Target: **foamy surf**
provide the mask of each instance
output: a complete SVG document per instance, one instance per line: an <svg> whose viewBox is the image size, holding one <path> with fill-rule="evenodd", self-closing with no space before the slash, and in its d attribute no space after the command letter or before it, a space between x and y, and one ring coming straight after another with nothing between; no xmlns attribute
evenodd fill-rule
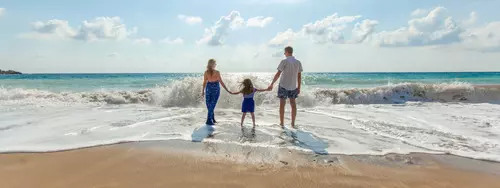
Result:
<svg viewBox="0 0 500 188"><path fill-rule="evenodd" d="M500 86L476 86L465 83L448 83L434 84L412 83L400 83L385 86L381 86L370 88L359 88L331 89L312 87L305 85L302 93L302 97L297 100L299 104L307 107L319 104L394 104L409 102L441 102L445 103L450 102L473 103L500 103ZM95 103L118 104L143 104L156 105L166 107L188 107L201 106L204 102L201 96L201 80L198 78L185 78L166 85L137 90L123 90L111 91L107 90L84 92L57 92L35 89L9 88L0 88L0 101L15 101L21 103L27 102L34 103ZM226 107L236 107L240 103L239 96L235 96L222 92L221 97L222 100L217 104ZM258 95L256 98L256 105L267 104L276 104L277 100L275 92L267 92ZM238 78L240 79L227 80L230 90L237 90L238 81L243 77ZM266 88L268 80L254 79L256 86L262 88Z"/></svg>
<svg viewBox="0 0 500 188"><path fill-rule="evenodd" d="M317 85L304 85L302 96L298 99L299 109L297 123L304 132L325 142L325 151L331 154L359 154L380 155L390 153L400 153L404 154L413 152L436 153L446 153L473 158L500 161L500 106L495 104L500 100L500 91L495 87L478 86L461 82L437 83L437 84L418 82L411 83L402 82L392 84L362 88L351 87L347 88L322 87ZM59 91L49 88L27 88L7 86L0 88L0 152L42 152L63 150L124 142L173 139L191 141L193 132L205 122L206 111L201 93L201 79L197 77L184 77L148 88L118 89L105 89L101 86L82 91L78 90ZM258 127L255 132L255 137L249 138L239 128L241 96L235 96L222 92L216 111L216 117L219 122L215 129L214 136L202 141L243 145L250 147L265 147L286 148L311 152L312 149L279 139L282 131L277 125L277 102L275 91L256 94L256 114ZM237 85L245 76L253 79L257 87L265 88L270 80L271 75L261 76L241 74L234 74L223 78L232 91L237 89Z"/></svg>

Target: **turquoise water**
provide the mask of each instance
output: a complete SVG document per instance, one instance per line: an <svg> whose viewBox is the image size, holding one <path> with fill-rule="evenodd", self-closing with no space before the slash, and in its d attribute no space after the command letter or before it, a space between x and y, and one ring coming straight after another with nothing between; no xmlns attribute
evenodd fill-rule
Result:
<svg viewBox="0 0 500 188"><path fill-rule="evenodd" d="M7 88L13 88L36 89L55 91L74 91L78 92L83 91L90 91L98 89L121 90L130 90L150 88L153 87L188 77L195 77L202 76L199 74L186 74L176 73L154 74L139 74L136 73L132 74L34 74L12 75L0 75L0 86Z"/></svg>
<svg viewBox="0 0 500 188"><path fill-rule="evenodd" d="M474 158L500 161L500 104L500 87L479 87L475 85L499 85L500 73L304 73L301 93L296 102L299 108L297 123L299 127L326 142L320 153L339 154L364 154L377 155L391 153L445 153ZM0 75L0 152L33 151L55 151L123 142L178 139L192 141L196 129L206 121L206 108L202 93L202 75L198 73L186 74L46 74ZM277 97L277 84L272 91L255 94L257 134L259 139L252 143L239 141L242 96L222 91L216 109L217 122L216 131L222 133L203 141L221 143L240 144L246 147L268 147L317 152L317 149L291 143L282 145L281 132L277 125L280 101ZM243 78L250 78L257 88L266 88L272 79L274 73L229 73L221 75L229 90L236 91ZM251 126L251 121L246 121L246 126ZM288 113L285 122L289 126Z"/></svg>
<svg viewBox="0 0 500 188"><path fill-rule="evenodd" d="M85 91L101 89L102 90L133 90L150 88L167 84L173 81L180 80L188 77L201 78L201 73L138 73L126 74L122 73L120 74L34 74L12 75L0 75L0 86L6 88L37 89L55 91ZM476 85L493 85L500 84L500 72L435 72L431 73L303 73L303 84L310 87L331 88L367 88L394 84L407 83L420 83L429 84L452 83L458 82ZM253 76L260 77L271 78L272 73L257 73Z"/></svg>

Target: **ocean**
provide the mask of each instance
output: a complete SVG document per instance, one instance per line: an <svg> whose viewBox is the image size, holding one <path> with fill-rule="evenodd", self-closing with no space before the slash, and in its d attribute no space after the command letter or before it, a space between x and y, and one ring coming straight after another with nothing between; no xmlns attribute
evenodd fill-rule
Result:
<svg viewBox="0 0 500 188"><path fill-rule="evenodd" d="M358 154L381 155L391 153L443 153L484 160L500 161L500 72L444 73L303 73L301 96L297 99L298 109L297 124L299 128L324 144L324 150L330 154ZM0 75L0 152L37 152L56 151L124 142L159 140L183 140L190 141L194 130L204 125L206 114L205 104L201 95L202 75L197 73L174 73L138 74L42 74ZM277 87L273 91L256 94L256 140L242 140L239 136L240 112L242 96L229 95L222 89L215 115L218 122L215 136L204 141L243 145L251 147L272 147L311 152L310 148L283 141L280 136L278 109L279 101L276 97ZM257 88L266 88L273 77L273 73L230 73L222 75L225 83L234 92L244 78L251 78ZM289 128L289 107L287 106L285 123ZM248 117L244 126L251 127L251 121Z"/></svg>

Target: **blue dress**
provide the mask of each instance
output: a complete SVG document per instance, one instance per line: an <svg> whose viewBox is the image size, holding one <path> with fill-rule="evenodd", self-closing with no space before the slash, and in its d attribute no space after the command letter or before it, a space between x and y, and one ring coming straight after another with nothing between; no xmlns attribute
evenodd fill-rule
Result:
<svg viewBox="0 0 500 188"><path fill-rule="evenodd" d="M253 89L255 90L251 93L243 96L244 98L242 104L242 111L243 113L247 113L248 112L253 113L255 108L255 103L253 98L256 91L256 89Z"/></svg>

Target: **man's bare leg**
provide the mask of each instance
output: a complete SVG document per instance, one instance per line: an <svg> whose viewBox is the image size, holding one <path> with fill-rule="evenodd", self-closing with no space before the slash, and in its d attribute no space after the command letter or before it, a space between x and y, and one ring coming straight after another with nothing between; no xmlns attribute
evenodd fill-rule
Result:
<svg viewBox="0 0 500 188"><path fill-rule="evenodd" d="M279 111L280 115L280 125L283 129L284 127L284 114L286 102L286 99L280 99L280 107Z"/></svg>
<svg viewBox="0 0 500 188"><path fill-rule="evenodd" d="M291 114L291 125L293 128L297 128L295 126L296 113L297 114L296 102L295 98L290 98Z"/></svg>

